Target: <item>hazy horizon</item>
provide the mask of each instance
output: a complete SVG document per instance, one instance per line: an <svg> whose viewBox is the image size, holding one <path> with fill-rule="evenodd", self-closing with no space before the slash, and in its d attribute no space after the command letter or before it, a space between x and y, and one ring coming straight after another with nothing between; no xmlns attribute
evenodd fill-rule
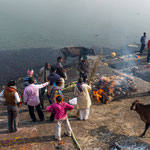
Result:
<svg viewBox="0 0 150 150"><path fill-rule="evenodd" d="M143 32L147 32L147 38L149 38L150 30L150 23L149 19L150 13L149 7L150 1L146 0L80 0L54 0L29 0L31 1L23 0L12 0L14 1L6 0L0 0L0 34L1 32L0 41L0 50L11 50L27 48L51 47L60 48L66 46L77 46L94 47L92 46L114 48L125 47L129 44L138 44L141 36Z"/></svg>

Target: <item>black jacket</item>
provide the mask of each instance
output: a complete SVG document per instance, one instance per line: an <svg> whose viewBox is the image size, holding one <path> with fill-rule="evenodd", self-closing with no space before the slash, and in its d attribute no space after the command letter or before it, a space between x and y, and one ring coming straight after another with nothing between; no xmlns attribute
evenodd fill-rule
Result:
<svg viewBox="0 0 150 150"><path fill-rule="evenodd" d="M65 72L61 63L59 61L56 66L57 70L57 72L56 72L61 78L65 78L66 77Z"/></svg>

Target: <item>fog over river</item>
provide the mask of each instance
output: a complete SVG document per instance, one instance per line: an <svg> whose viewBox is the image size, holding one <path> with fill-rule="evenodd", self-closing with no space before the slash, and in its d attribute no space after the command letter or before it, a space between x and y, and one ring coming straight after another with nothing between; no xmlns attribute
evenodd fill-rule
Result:
<svg viewBox="0 0 150 150"><path fill-rule="evenodd" d="M43 48L52 47L58 49L66 46L105 47L114 48L127 47L128 44L138 44L141 36L143 32L147 32L148 38L150 34L150 10L149 8L150 4L150 0L0 0L0 50L17 50L27 48Z"/></svg>

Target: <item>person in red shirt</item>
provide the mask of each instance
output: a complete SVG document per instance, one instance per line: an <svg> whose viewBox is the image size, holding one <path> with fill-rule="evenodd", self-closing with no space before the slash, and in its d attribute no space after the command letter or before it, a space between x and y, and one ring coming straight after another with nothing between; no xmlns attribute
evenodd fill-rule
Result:
<svg viewBox="0 0 150 150"><path fill-rule="evenodd" d="M61 125L64 121L66 128L68 137L69 136L71 136L71 128L68 118L66 111L69 110L71 110L75 107L64 102L63 103L63 99L61 95L57 95L56 99L56 103L51 104L51 105L46 108L46 111L53 113L55 113L55 119L57 122L56 126L56 130L55 139L61 141Z"/></svg>
<svg viewBox="0 0 150 150"><path fill-rule="evenodd" d="M147 48L148 48L147 61L149 63L150 51L150 40L148 40Z"/></svg>

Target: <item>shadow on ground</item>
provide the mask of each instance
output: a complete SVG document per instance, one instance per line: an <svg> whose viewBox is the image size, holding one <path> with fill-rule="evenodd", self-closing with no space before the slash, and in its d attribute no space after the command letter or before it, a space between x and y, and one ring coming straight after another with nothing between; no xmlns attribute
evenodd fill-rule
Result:
<svg viewBox="0 0 150 150"><path fill-rule="evenodd" d="M37 136L39 137L25 138L10 140L0 140L0 146L3 147L8 147L8 143L10 147L11 146L18 144L17 145L25 144L34 143L38 143L47 142L56 141L54 137L55 136Z"/></svg>
<svg viewBox="0 0 150 150"><path fill-rule="evenodd" d="M92 136L96 136L97 139L101 142L103 142L109 145L110 148L113 147L115 142L121 143L119 144L122 145L140 145L144 146L143 145L147 147L148 148L150 148L150 144L147 143L142 141L142 139L135 136L129 136L121 134L118 134L110 131L107 126L101 126L101 127L91 130L90 133Z"/></svg>

